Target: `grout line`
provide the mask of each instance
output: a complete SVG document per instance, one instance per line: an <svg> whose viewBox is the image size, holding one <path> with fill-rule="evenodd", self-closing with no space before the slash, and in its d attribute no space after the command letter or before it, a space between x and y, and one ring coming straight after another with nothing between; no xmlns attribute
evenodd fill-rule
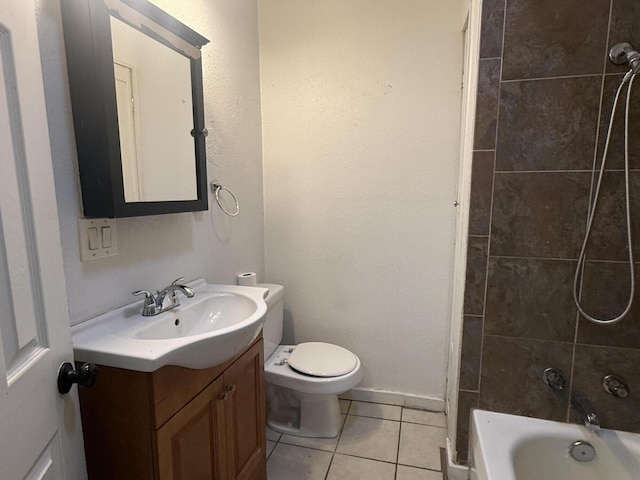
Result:
<svg viewBox="0 0 640 480"><path fill-rule="evenodd" d="M316 447L301 445L282 443L282 445L286 445L285 446L298 448L312 450L324 453L333 455L337 452L333 452L328 450L324 450ZM339 453L339 454L344 455L343 453Z"/></svg>
<svg viewBox="0 0 640 480"><path fill-rule="evenodd" d="M624 173L624 168L613 168L607 167L606 169L605 167L605 172L610 173ZM640 171L640 168L633 168L629 168L630 173L636 173Z"/></svg>
<svg viewBox="0 0 640 480"><path fill-rule="evenodd" d="M365 418L369 418L379 420L389 421L396 422L400 422L403 420L399 419L391 419L382 417L378 417L370 415L358 414L352 413L354 414L349 414L354 417Z"/></svg>
<svg viewBox="0 0 640 480"><path fill-rule="evenodd" d="M577 262L578 258L561 258L529 256L507 255L490 255L490 259L506 259L525 260L548 261L556 261ZM590 259L585 260L585 264L596 264L600 263L609 264L615 264L628 265L628 261L620 260L608 260ZM480 316L481 315L465 314L466 315ZM640 264L640 261L636 262L633 264Z"/></svg>
<svg viewBox="0 0 640 480"><path fill-rule="evenodd" d="M611 39L611 34L612 16L614 0L610 0L610 5L608 21L607 28L607 35L605 47L605 53L603 63L603 74L607 74L607 67L609 59L608 54L609 46ZM624 75L624 73L615 72L621 75Z"/></svg>
<svg viewBox="0 0 640 480"><path fill-rule="evenodd" d="M417 469L424 470L431 472L435 472L440 473L444 470L435 470L432 468L424 467L408 464L401 463L397 463L397 465L409 467ZM441 449L445 448L443 447L437 447L435 448Z"/></svg>
<svg viewBox="0 0 640 480"><path fill-rule="evenodd" d="M403 421L400 423L405 423L413 425L418 425L433 428L445 429L446 431L447 426L443 427L438 425L434 425L422 423L407 421Z"/></svg>
<svg viewBox="0 0 640 480"><path fill-rule="evenodd" d="M269 453L266 457L266 458L267 463L269 459L275 449L276 445L277 447L277 442L274 442L275 444Z"/></svg>
<svg viewBox="0 0 640 480"><path fill-rule="evenodd" d="M531 341L552 343L556 343L568 345L573 345L573 341L564 341L552 339L548 339L531 337L527 337L507 335L503 334L488 333L484 336L489 337L508 339L524 340Z"/></svg>
<svg viewBox="0 0 640 480"><path fill-rule="evenodd" d="M565 169L558 169L556 170L496 170L495 173L498 174L556 174L561 173L565 174L570 173L592 173L592 169L575 169L571 170Z"/></svg>
<svg viewBox="0 0 640 480"><path fill-rule="evenodd" d="M625 72L605 72L605 77L609 77L618 76L622 78L625 74ZM607 60L608 62L607 57L608 53L606 53L605 62L605 66L606 64Z"/></svg>
<svg viewBox="0 0 640 480"><path fill-rule="evenodd" d="M339 453L337 452L336 454L353 458L370 460L383 463L394 465L399 465L397 464L399 463L390 461L384 460L368 457L361 456L353 454ZM420 467L415 467L418 468L422 468Z"/></svg>
<svg viewBox="0 0 640 480"><path fill-rule="evenodd" d="M397 471L397 467L399 460L400 445L401 441L402 433L403 422L401 422L400 425L398 437L398 441L396 451L396 473Z"/></svg>
<svg viewBox="0 0 640 480"><path fill-rule="evenodd" d="M332 454L331 459L329 463L329 465L325 474L325 480L329 479L328 478L329 473L333 464L334 458L335 458L335 454Z"/></svg>
<svg viewBox="0 0 640 480"><path fill-rule="evenodd" d="M607 349L616 349L625 350L629 351L636 352L640 351L640 348L628 347L619 346L611 345L602 345L583 343L576 343L576 346L586 347L590 348Z"/></svg>
<svg viewBox="0 0 640 480"><path fill-rule="evenodd" d="M563 79L571 79L597 77L603 75L600 73L594 73L590 74L568 75L559 76L543 77L526 78L522 78L502 80L503 83L511 83L533 81L558 80Z"/></svg>
<svg viewBox="0 0 640 480"><path fill-rule="evenodd" d="M496 174L506 175L523 174L531 174L529 175L538 174L592 174L592 169L579 169L569 170L565 169L561 170L559 169L557 170L500 170L496 171Z"/></svg>
<svg viewBox="0 0 640 480"><path fill-rule="evenodd" d="M490 257L493 259L504 259L527 260L534 260L538 261L542 260L547 261L554 261L577 262L577 259L573 258L560 258L546 257L528 256L506 255L491 255Z"/></svg>
<svg viewBox="0 0 640 480"><path fill-rule="evenodd" d="M402 407L402 405L395 404L389 403L376 402L369 400L353 400L343 399L341 400L346 400L350 402L350 406L354 403L352 402L365 403L379 405L393 406ZM349 406L349 410L350 412L350 408Z"/></svg>
<svg viewBox="0 0 640 480"><path fill-rule="evenodd" d="M573 385L575 368L575 364L576 344L578 336L578 328L580 317L579 310L576 313L576 318L575 333L573 342L572 347L572 352L570 368L569 383L569 398L567 403L565 421L569 423L571 411L571 396L573 389ZM581 285L582 287L582 280Z"/></svg>
<svg viewBox="0 0 640 480"><path fill-rule="evenodd" d="M593 168L588 170L582 169L569 170L563 169L565 170L496 170L495 173L506 174L531 173L593 173ZM605 168L605 172L610 173L620 173L624 172L624 169L620 168ZM634 172L635 173L640 172L640 168L629 168L629 173ZM596 144L596 149L595 156L599 152L597 151L598 147ZM599 133L595 132L596 136Z"/></svg>

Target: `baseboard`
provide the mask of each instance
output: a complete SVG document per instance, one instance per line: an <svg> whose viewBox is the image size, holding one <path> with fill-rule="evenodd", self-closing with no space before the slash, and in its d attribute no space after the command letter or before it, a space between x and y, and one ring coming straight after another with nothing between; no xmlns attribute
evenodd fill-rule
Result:
<svg viewBox="0 0 640 480"><path fill-rule="evenodd" d="M461 465L456 464L452 462L452 458L454 458L454 454L453 450L452 445L449 438L446 439L447 456L447 474L449 480L469 480L469 470L467 466Z"/></svg>
<svg viewBox="0 0 640 480"><path fill-rule="evenodd" d="M362 388L355 388L339 396L340 398L359 401L396 405L437 412L444 412L445 408L445 400L439 399L395 392Z"/></svg>
<svg viewBox="0 0 640 480"><path fill-rule="evenodd" d="M405 407L444 413L446 405L444 400L428 397L423 397L415 395L405 395Z"/></svg>

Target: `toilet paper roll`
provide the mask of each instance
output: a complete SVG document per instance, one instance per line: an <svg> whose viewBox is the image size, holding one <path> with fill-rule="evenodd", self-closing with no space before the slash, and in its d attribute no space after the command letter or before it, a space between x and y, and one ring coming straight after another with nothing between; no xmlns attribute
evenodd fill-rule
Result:
<svg viewBox="0 0 640 480"><path fill-rule="evenodd" d="M245 272L237 275L237 282L239 286L257 286L257 274L254 272Z"/></svg>

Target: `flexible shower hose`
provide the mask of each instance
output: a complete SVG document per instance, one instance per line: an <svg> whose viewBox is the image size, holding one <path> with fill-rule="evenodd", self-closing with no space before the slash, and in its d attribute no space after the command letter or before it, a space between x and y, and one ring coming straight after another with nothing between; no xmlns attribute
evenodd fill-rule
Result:
<svg viewBox="0 0 640 480"><path fill-rule="evenodd" d="M632 244L630 204L629 171L629 152L628 145L630 98L633 83L636 75L631 71L629 71L618 88L614 99L611 116L601 162L600 171L591 209L587 223L587 227L574 278L574 301L581 314L590 321L602 325L610 325L621 321L629 312L632 306L635 289L634 268ZM597 207L610 141L618 100L621 92L628 81L628 86L626 99L625 118L624 150L625 168L626 221L630 278L630 293L626 308L616 317L609 319L598 319L586 313L581 304L578 291L582 278L587 246L591 234L591 230ZM596 167L595 163L591 173L595 174Z"/></svg>

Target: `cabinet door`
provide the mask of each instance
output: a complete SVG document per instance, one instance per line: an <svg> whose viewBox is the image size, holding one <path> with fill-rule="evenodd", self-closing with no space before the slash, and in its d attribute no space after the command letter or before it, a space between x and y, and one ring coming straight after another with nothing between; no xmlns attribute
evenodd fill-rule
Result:
<svg viewBox="0 0 640 480"><path fill-rule="evenodd" d="M226 370L223 376L226 390L229 394L224 402L225 406L228 465L228 478L242 480L266 480L265 401L263 379L263 341L260 340Z"/></svg>
<svg viewBox="0 0 640 480"><path fill-rule="evenodd" d="M223 381L221 377L210 385L153 434L156 446L156 467L158 480L222 480L227 478L225 461L226 457L224 415L225 401L219 397L223 390Z"/></svg>

